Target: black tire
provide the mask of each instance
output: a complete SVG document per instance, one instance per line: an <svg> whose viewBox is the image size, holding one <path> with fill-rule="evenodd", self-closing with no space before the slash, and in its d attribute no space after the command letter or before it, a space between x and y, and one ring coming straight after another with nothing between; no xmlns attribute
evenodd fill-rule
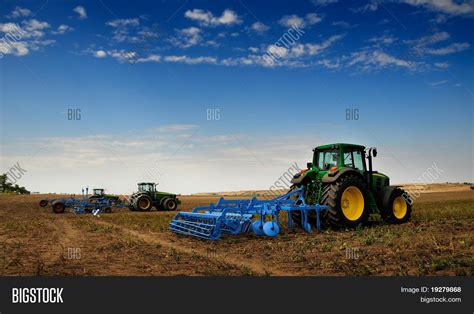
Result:
<svg viewBox="0 0 474 314"><path fill-rule="evenodd" d="M171 198L167 198L163 203L163 206L165 210L172 211L176 210L178 206L176 199Z"/></svg>
<svg viewBox="0 0 474 314"><path fill-rule="evenodd" d="M104 210L105 213L112 213L112 208L110 207L105 207Z"/></svg>
<svg viewBox="0 0 474 314"><path fill-rule="evenodd" d="M328 184L324 187L321 201L322 205L327 205L328 209L323 212L324 221L334 227L355 227L366 222L370 214L370 209L368 201L368 192L365 184L361 178L353 175L347 175L340 178L335 183ZM349 219L344 213L341 202L343 193L351 187L357 188L362 195L363 199L362 207L362 211L360 215L356 214L355 215L354 219ZM351 189L351 191L356 191L355 189Z"/></svg>
<svg viewBox="0 0 474 314"><path fill-rule="evenodd" d="M39 205L41 207L46 207L48 205L49 201L44 199L42 200L40 200Z"/></svg>
<svg viewBox="0 0 474 314"><path fill-rule="evenodd" d="M396 224L399 224L407 222L410 219L412 210L411 199L410 201L408 194L404 190L400 188L396 188L389 194L385 195L382 203L382 207L380 212L383 219L388 222ZM404 204L400 202L404 202Z"/></svg>
<svg viewBox="0 0 474 314"><path fill-rule="evenodd" d="M143 211L149 211L153 207L153 203L151 198L149 195L145 194L138 196L135 200L133 206L136 210Z"/></svg>
<svg viewBox="0 0 474 314"><path fill-rule="evenodd" d="M52 204L52 208L53 212L57 214L64 213L65 209L65 204L61 202L56 202Z"/></svg>

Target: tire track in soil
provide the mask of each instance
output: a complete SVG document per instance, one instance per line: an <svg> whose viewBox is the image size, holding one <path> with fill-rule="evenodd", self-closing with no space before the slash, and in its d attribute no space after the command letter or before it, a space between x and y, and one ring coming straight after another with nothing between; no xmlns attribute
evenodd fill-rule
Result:
<svg viewBox="0 0 474 314"><path fill-rule="evenodd" d="M83 244L84 234L80 230L75 227L68 221L68 217L61 214L56 214L52 217L41 213L41 218L49 225L56 230L54 233L57 237L58 241L53 245L46 252L41 255L41 258L45 260L45 265L52 266L65 260L66 253L68 248L81 248L81 244Z"/></svg>
<svg viewBox="0 0 474 314"><path fill-rule="evenodd" d="M191 248L179 245L171 241L159 237L160 233L147 233L141 232L113 223L102 221L95 221L95 223L101 224L109 226L114 226L119 228L123 231L144 241L150 244L158 244L166 248L175 250L183 253L192 255L193 254L198 255L206 259L209 259L209 252L205 250L197 248ZM266 267L259 262L228 255L220 258L225 263L234 266L238 268L245 267L252 271L255 275L266 275L270 274L274 276L293 276L293 274L287 271L283 272L269 267Z"/></svg>

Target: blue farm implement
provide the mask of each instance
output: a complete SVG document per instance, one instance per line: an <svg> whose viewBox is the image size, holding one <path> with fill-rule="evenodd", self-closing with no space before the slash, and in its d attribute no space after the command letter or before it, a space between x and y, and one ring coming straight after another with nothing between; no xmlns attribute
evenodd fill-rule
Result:
<svg viewBox="0 0 474 314"><path fill-rule="evenodd" d="M288 215L288 224L289 228L293 228L293 213L299 213L301 219L300 224L307 233L311 232L311 226L308 221L308 213L312 211L316 212L316 228L320 231L320 212L328 207L326 206L317 204L313 205L306 204L304 198L304 187L291 191L279 197L269 200L259 200L255 198L244 200L226 200L221 197L216 205L212 203L208 206L197 207L191 212L179 212L171 222L169 227L171 231L181 234L211 240L216 240L220 238L221 234L240 234L252 231L258 235L266 235L272 237L276 236L280 230L279 224L280 222L279 216L281 211L286 211Z"/></svg>
<svg viewBox="0 0 474 314"><path fill-rule="evenodd" d="M92 198L88 197L87 188L86 189L86 194L84 194L84 188L82 194L82 198L79 199L74 197L69 198L51 199L44 199L39 202L40 206L44 207L50 204L54 213L63 213L67 207L74 213L78 214L87 213L91 213L95 215L103 212L108 213L112 212L112 207L117 208L125 207L127 204L120 202L116 200L105 197L96 197Z"/></svg>

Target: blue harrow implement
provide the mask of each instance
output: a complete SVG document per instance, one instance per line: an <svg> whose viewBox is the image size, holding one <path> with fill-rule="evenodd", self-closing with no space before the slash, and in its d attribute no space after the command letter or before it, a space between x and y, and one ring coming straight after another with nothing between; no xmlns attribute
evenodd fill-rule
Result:
<svg viewBox="0 0 474 314"><path fill-rule="evenodd" d="M301 219L301 225L306 232L311 232L311 226L308 221L308 213L312 211L316 212L316 227L320 231L320 212L328 207L320 204L312 205L306 204L304 198L304 187L302 187L270 200L259 200L255 197L247 200L226 200L221 197L216 205L212 203L208 206L197 207L191 212L179 212L171 222L169 227L171 231L181 234L211 240L216 240L220 238L221 234L239 234L248 232L251 230L258 235L266 235L272 237L276 236L280 230L279 223L280 221L279 216L281 211L286 211L288 215L288 224L289 228L293 228L293 220L292 213L299 212Z"/></svg>
<svg viewBox="0 0 474 314"><path fill-rule="evenodd" d="M82 191L82 198L79 199L74 197L69 198L51 199L44 199L39 202L40 206L44 207L50 204L54 213L63 213L67 207L72 213L78 214L91 213L95 215L102 213L108 213L112 212L112 207L119 208L127 206L129 204L105 197L98 197L90 198L88 195L88 190L86 187L86 192L84 195L84 188Z"/></svg>

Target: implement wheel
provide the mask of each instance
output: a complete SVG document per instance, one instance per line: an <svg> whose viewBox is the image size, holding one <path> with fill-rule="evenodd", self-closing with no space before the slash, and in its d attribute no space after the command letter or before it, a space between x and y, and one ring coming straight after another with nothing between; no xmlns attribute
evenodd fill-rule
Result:
<svg viewBox="0 0 474 314"><path fill-rule="evenodd" d="M53 202L52 208L53 212L57 214L62 213L64 213L65 208L65 204L61 202L55 202L54 204Z"/></svg>
<svg viewBox="0 0 474 314"><path fill-rule="evenodd" d="M366 222L370 214L368 204L367 189L362 179L352 175L348 175L339 179L337 182L325 186L322 197L322 204L328 206L328 209L326 210L324 215L328 223L336 227L353 227Z"/></svg>

